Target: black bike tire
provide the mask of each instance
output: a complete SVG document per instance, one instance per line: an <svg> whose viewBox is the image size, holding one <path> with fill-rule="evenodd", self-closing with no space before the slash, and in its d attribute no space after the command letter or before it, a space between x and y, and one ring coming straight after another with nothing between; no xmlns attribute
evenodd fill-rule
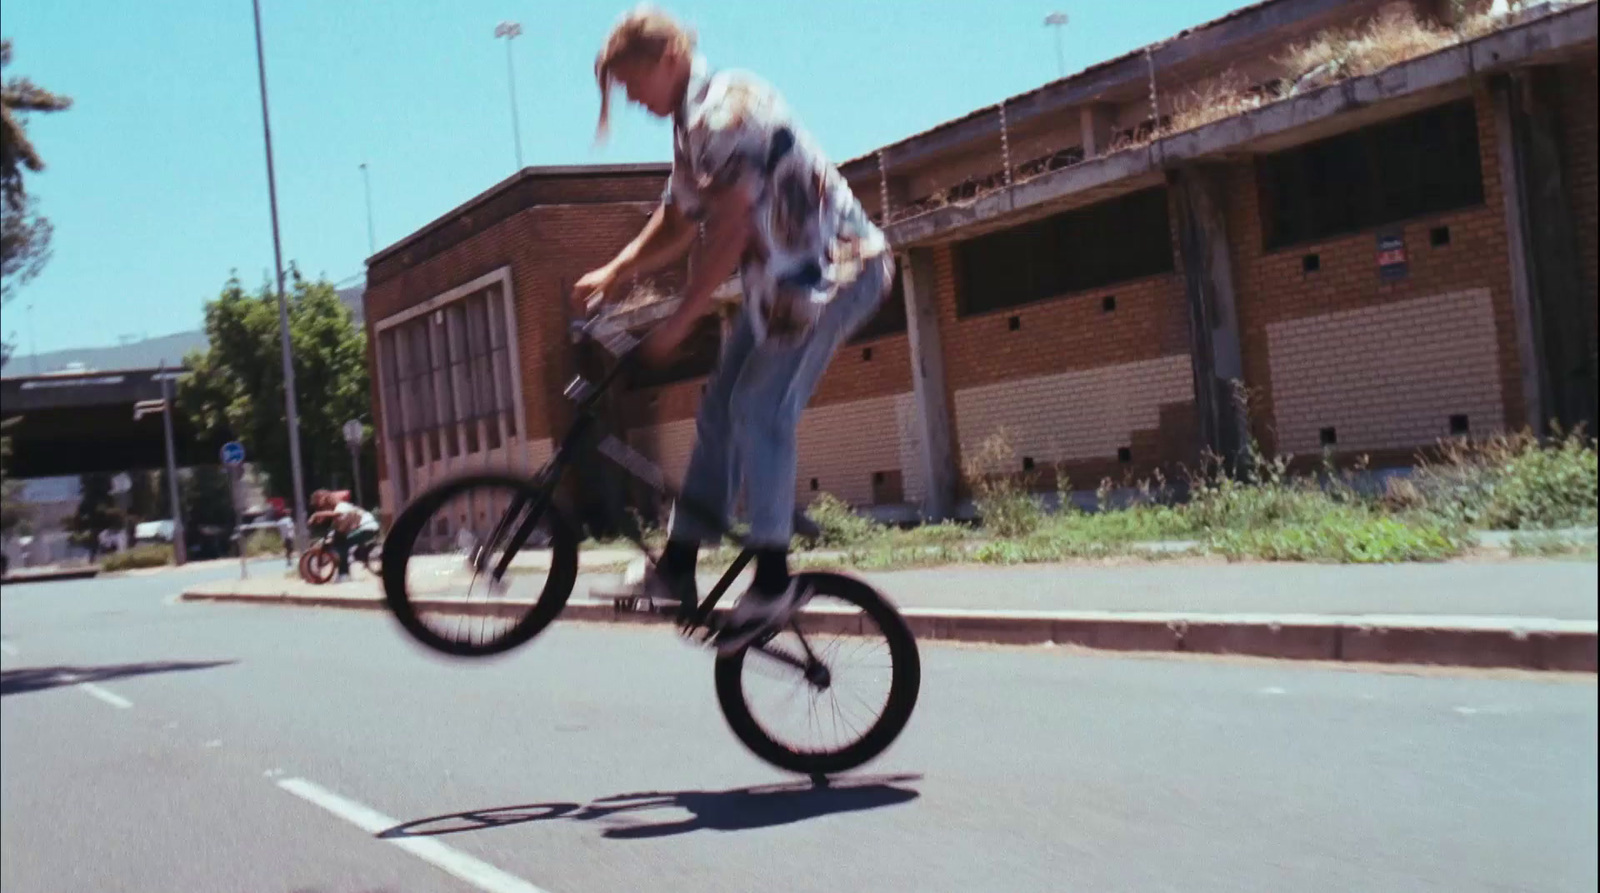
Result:
<svg viewBox="0 0 1600 893"><path fill-rule="evenodd" d="M320 546L308 551L303 560L305 569L303 576L308 582L314 585L325 585L331 582L337 574L337 557ZM325 569L325 573L318 572L317 568Z"/></svg>
<svg viewBox="0 0 1600 893"><path fill-rule="evenodd" d="M474 489L493 486L523 491L531 497L538 497L539 487L524 478L504 474L484 473L464 475L441 482L413 499L396 520L383 544L381 567L386 605L405 631L417 641L435 651L457 657L483 657L502 653L524 644L548 626L561 613L576 583L578 556L577 536L553 502L545 508L551 540L552 557L550 573L535 605L507 633L488 643L467 643L443 637L423 622L411 601L406 586L406 568L418 536L437 509L450 498Z"/></svg>
<svg viewBox="0 0 1600 893"><path fill-rule="evenodd" d="M816 591L857 605L876 623L889 644L893 670L890 691L883 711L873 728L854 743L834 752L799 753L771 738L751 713L743 693L742 674L747 649L718 657L715 666L716 692L721 709L733 733L755 756L780 769L810 776L828 775L850 771L881 755L898 737L910 720L920 692L920 657L915 638L903 617L878 591L860 579L837 573L813 572L801 574L800 586L812 586Z"/></svg>

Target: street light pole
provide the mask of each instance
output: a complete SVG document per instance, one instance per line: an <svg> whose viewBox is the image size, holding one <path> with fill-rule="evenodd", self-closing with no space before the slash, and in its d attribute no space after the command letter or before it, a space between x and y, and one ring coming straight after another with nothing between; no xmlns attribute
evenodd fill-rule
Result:
<svg viewBox="0 0 1600 893"><path fill-rule="evenodd" d="M499 24L496 28L494 34L496 38L504 37L506 41L508 76L516 162L519 172L523 166L520 138L520 129L515 90L515 81L512 48L512 41L523 32L519 23L506 21Z"/></svg>
<svg viewBox="0 0 1600 893"><path fill-rule="evenodd" d="M159 411L163 416L167 474L173 525L173 545L175 553L175 564L180 565L186 563L186 549L175 455L175 442L172 419L174 409L169 377L163 360L157 372L162 396L159 401L140 401L135 405L134 420L137 421L150 412Z"/></svg>
<svg viewBox="0 0 1600 893"><path fill-rule="evenodd" d="M284 282L272 149L259 0L252 0L258 61L258 70L263 116L263 122L276 275L281 351L285 388L286 412L291 469L295 502L296 548L303 548L306 541L306 518L296 394L288 310Z"/></svg>
<svg viewBox="0 0 1600 893"><path fill-rule="evenodd" d="M36 337L36 331L33 314L34 305L31 303L27 305L28 317L28 324L30 341L31 363L33 368L33 372L36 376L40 374Z"/></svg>
<svg viewBox="0 0 1600 893"><path fill-rule="evenodd" d="M1058 67L1058 77L1065 77L1065 69L1062 45L1062 32L1068 23L1068 15L1063 12L1055 12L1048 15L1044 21L1045 26L1055 30L1055 44Z"/></svg>
<svg viewBox="0 0 1600 893"><path fill-rule="evenodd" d="M367 223L369 238L369 257L376 254L375 247L375 241L370 184L367 162L363 162L359 165L363 178L366 201Z"/></svg>

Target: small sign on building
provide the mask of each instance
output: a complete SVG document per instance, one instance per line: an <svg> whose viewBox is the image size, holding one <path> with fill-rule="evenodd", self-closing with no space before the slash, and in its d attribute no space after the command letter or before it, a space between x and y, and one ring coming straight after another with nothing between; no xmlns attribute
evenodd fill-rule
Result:
<svg viewBox="0 0 1600 893"><path fill-rule="evenodd" d="M1408 274L1408 266L1403 234L1398 231L1377 234L1377 263L1380 280L1387 282L1405 278Z"/></svg>

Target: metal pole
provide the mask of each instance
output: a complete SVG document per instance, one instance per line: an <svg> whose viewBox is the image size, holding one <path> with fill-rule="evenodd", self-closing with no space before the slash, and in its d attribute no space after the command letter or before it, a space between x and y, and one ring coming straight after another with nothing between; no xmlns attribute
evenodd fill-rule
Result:
<svg viewBox="0 0 1600 893"><path fill-rule="evenodd" d="M370 185L370 180L367 163L363 162L360 166L363 177L366 201L367 223L369 238L369 256L376 254L375 245L375 233L373 221L372 204Z"/></svg>
<svg viewBox="0 0 1600 893"><path fill-rule="evenodd" d="M166 457L169 492L173 518L173 542L175 553L175 565L183 565L186 561L186 547L175 455L175 443L172 419L174 409L169 380L166 376L164 360L158 373L161 380Z"/></svg>
<svg viewBox="0 0 1600 893"><path fill-rule="evenodd" d="M1062 12L1055 12L1047 15L1044 21L1045 26L1052 28L1055 35L1056 54L1058 63L1058 77L1065 78L1065 69L1062 45L1062 31L1069 21L1067 14Z"/></svg>
<svg viewBox="0 0 1600 893"><path fill-rule="evenodd" d="M33 315L34 305L30 303L27 307L28 315L28 324L30 341L31 363L33 368L33 372L36 376L40 374L39 363L36 341L36 332Z"/></svg>
<svg viewBox="0 0 1600 893"><path fill-rule="evenodd" d="M233 518L235 525L235 534L238 545L240 563L241 579L247 579L246 550L246 543L245 534L241 527L238 503L239 499L239 487L242 474L242 466L230 465L227 469L230 482L230 502L233 512Z"/></svg>
<svg viewBox="0 0 1600 893"><path fill-rule="evenodd" d="M521 34L520 24L513 22L502 22L495 30L496 37L505 37L507 54L508 80L510 92L511 114L513 125L516 165L519 172L523 166L522 153L520 141L520 130L515 89L515 80L512 47L512 41Z"/></svg>
<svg viewBox="0 0 1600 893"><path fill-rule="evenodd" d="M515 90L515 80L512 47L512 40L508 38L506 42L508 70L508 80L510 87L510 100L514 134L516 164L519 171L523 166L522 152L520 140L520 128Z"/></svg>
<svg viewBox="0 0 1600 893"><path fill-rule="evenodd" d="M270 126L267 85L265 71L259 0L252 0L254 15L259 80L263 115L263 122L275 262L282 362L284 375L287 424L294 500L296 546L303 549L306 539L306 521L304 488L289 319L284 283Z"/></svg>
<svg viewBox="0 0 1600 893"><path fill-rule="evenodd" d="M357 505L364 507L359 456L360 443L350 445L354 479L354 484L353 488Z"/></svg>

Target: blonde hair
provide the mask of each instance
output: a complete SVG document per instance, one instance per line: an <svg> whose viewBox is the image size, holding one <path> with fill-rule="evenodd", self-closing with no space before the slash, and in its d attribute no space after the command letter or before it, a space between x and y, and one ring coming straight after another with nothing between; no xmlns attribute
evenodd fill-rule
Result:
<svg viewBox="0 0 1600 893"><path fill-rule="evenodd" d="M670 51L685 56L691 55L697 45L694 32L663 11L649 3L643 3L624 14L613 27L596 59L595 74L601 98L596 134L597 141L604 141L609 125L609 98L615 79L615 69L618 65L638 61L657 61Z"/></svg>

